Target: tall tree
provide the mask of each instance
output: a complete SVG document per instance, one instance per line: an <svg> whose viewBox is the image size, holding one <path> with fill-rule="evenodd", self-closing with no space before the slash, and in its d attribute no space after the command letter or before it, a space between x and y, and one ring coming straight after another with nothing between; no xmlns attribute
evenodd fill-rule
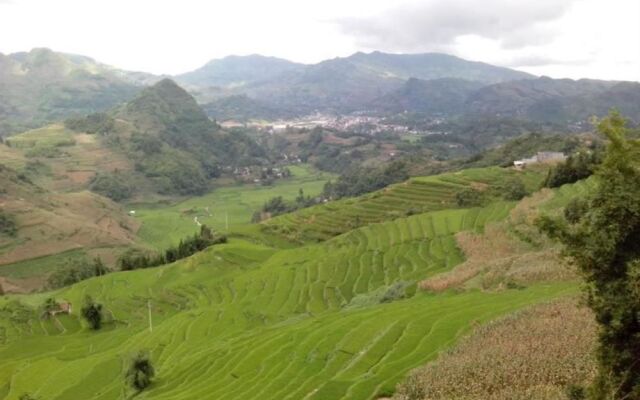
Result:
<svg viewBox="0 0 640 400"><path fill-rule="evenodd" d="M565 252L580 269L586 282L588 304L595 314L599 327L599 346L598 350L599 374L594 386L593 397L597 399L640 399L640 142L626 139L625 121L619 113L614 112L599 122L598 129L609 141L604 161L595 174L598 186L587 202L581 215L573 216L570 220L544 217L538 221L539 226L551 236L560 240L565 246Z"/></svg>

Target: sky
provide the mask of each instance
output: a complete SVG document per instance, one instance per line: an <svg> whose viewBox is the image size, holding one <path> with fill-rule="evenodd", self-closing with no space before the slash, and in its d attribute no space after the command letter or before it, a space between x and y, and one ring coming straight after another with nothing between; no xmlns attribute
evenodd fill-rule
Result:
<svg viewBox="0 0 640 400"><path fill-rule="evenodd" d="M346 56L358 51L383 51L393 53L443 52L471 60L480 61L556 78L585 78L640 81L640 0L262 0L0 0L0 52L7 54L44 46L58 51L85 55L118 68L164 74L177 74L195 69L212 59L232 55L264 54L304 63L314 63L325 59Z"/></svg>

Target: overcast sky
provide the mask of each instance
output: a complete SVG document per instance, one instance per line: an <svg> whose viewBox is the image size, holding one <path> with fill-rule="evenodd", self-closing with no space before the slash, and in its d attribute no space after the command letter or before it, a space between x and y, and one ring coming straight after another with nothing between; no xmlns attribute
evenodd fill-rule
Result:
<svg viewBox="0 0 640 400"><path fill-rule="evenodd" d="M281 57L300 62L311 63L360 51L378 50L397 53L411 53L435 51L554 77L640 80L640 0L262 0L230 0L226 1L172 0L0 0L0 52L7 53L29 50L34 47L48 47L54 50L86 55L108 64L124 69L173 74L195 69L211 59L233 54L243 55L256 53Z"/></svg>

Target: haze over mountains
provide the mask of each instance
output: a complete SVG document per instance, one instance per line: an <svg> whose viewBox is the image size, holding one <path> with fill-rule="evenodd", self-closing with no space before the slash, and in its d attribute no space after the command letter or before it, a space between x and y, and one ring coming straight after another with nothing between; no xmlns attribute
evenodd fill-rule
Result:
<svg viewBox="0 0 640 400"><path fill-rule="evenodd" d="M633 120L640 120L640 83L626 82L540 78L523 72L437 53L401 55L374 52L369 54L361 53L308 65L295 63L282 59L257 55L228 57L211 61L197 70L173 77L193 95L211 118L223 119L272 119L296 117L318 112L341 114L360 112L383 114L410 112L429 117L509 117L532 121L566 124L584 121L591 115L603 115L610 107L616 107ZM104 65L87 57L53 52L47 49L35 49L29 52L0 56L0 135L40 126L47 122L109 109L134 97L144 87L163 78L145 73L125 71Z"/></svg>

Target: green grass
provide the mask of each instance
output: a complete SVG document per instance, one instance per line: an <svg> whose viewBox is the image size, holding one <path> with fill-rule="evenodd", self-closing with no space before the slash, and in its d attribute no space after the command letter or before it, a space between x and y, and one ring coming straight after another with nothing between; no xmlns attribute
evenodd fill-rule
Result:
<svg viewBox="0 0 640 400"><path fill-rule="evenodd" d="M484 207L468 209L451 208L447 201L457 189L483 180L496 185L504 172L489 169L416 180L362 198L345 200L274 219L271 223L294 232L295 224L306 220L318 232L328 232L321 242L278 248L234 234L228 244L215 246L177 263L152 269L115 273L82 282L58 292L0 298L0 399L13 400L26 392L45 399L120 399L132 394L124 388L123 375L128 358L140 349L149 350L158 374L153 386L137 397L141 399L371 399L388 392L411 370L436 357L473 326L532 304L577 292L576 283L558 283L497 292L468 291L461 293L428 294L415 290L417 281L450 269L464 260L453 236L463 230L482 231L487 223L503 220L515 204L496 200ZM274 194L295 196L302 180L319 190L319 179L299 172L296 179L274 188L223 188L208 195L166 208L136 208L147 228L164 229L164 236L147 235L146 240L158 247L195 229L194 220L179 216L182 209L202 208L213 203L237 210L229 220L233 232L246 233L253 205L259 205ZM109 320L102 332L89 332L78 319L77 312L86 293L103 303ZM50 295L73 302L75 314L41 321L37 308ZM404 283L407 298L381 304L381 295L398 282ZM419 208L417 214L406 217L406 206ZM152 308L153 332L149 331L148 303ZM365 220L353 223L356 215ZM567 188L560 195L571 196Z"/></svg>
<svg viewBox="0 0 640 400"><path fill-rule="evenodd" d="M75 316L42 322L32 313L21 314L14 305L0 301L3 338L0 342L0 379L12 381L8 398L13 399L25 392L50 399L117 399L122 389L122 364L130 354L141 348L150 349L158 372L158 378L152 389L140 398L168 399L226 398L231 399L275 399L292 398L369 399L384 389L392 388L407 371L424 363L448 346L474 323L485 321L526 305L574 291L572 285L555 285L491 294L476 292L435 296L419 294L409 299L365 308L346 309L324 297L328 287L339 287L339 297L348 302L358 280L365 275L366 266L355 262L363 252L381 250L376 244L369 246L353 237L340 237L324 245L276 252L268 248L237 241L176 264L156 269L114 274L84 282L55 295L60 299L68 299L77 305L84 294L89 293L101 301L119 322L96 334L82 329ZM393 280L403 275L393 266L402 261L400 253L385 261L386 279ZM323 275L312 271L333 266L338 258L353 259L342 266L346 271L333 270ZM146 300L152 299L154 326L153 332L148 332ZM20 298L28 305L39 305L47 295ZM369 280L368 289L378 286L385 281ZM324 290L314 291L314 284L320 282ZM318 264L323 254L333 256Z"/></svg>
<svg viewBox="0 0 640 400"><path fill-rule="evenodd" d="M229 230L233 231L236 227L250 223L253 213L261 208L266 201L275 196L281 196L288 200L293 200L298 194L299 190L303 188L305 195L315 196L320 194L326 181L330 179L332 175L318 172L305 165L288 167L292 173L292 178L277 181L271 186L249 185L242 185L218 188L208 194L194 198L169 206L159 204L153 205L131 205L130 208L136 210L136 217L142 221L143 225L139 232L140 238L147 244L159 249L163 249L176 243L181 239L196 232L198 228L194 220L196 216L200 222L220 231L226 231L228 221Z"/></svg>

